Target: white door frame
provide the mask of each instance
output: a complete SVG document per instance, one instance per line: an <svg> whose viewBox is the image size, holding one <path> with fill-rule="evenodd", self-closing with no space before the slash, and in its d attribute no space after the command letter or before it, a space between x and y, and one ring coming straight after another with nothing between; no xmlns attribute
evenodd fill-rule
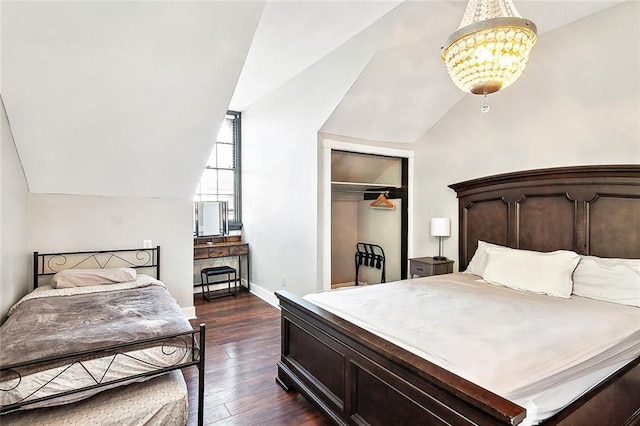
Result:
<svg viewBox="0 0 640 426"><path fill-rule="evenodd" d="M319 179L320 183L321 213L320 221L321 239L320 261L322 289L327 290L331 288L331 213L331 151L336 150L367 154L381 155L404 158L408 158L408 217L407 250L408 258L413 257L413 240L412 236L413 226L413 207L414 151L385 147L338 141L325 138L322 142L322 174Z"/></svg>

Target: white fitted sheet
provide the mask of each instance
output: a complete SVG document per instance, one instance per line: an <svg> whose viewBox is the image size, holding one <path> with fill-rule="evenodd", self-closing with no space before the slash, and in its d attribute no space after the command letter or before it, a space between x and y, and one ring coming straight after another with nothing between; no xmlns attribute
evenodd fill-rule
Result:
<svg viewBox="0 0 640 426"><path fill-rule="evenodd" d="M188 399L186 383L180 371L173 371L142 383L136 383L103 392L88 399L68 405L15 412L3 416L0 421L4 426L47 426L64 424L70 426L105 425L131 426L138 425L152 426L169 425L185 425L187 418Z"/></svg>
<svg viewBox="0 0 640 426"><path fill-rule="evenodd" d="M126 353L79 362L72 365L66 365L23 376L18 387L6 392L0 392L0 397L3 406L22 401L27 401L95 385L97 381L101 383L150 372L175 365L189 359L191 352L191 348L181 347L166 348L157 346ZM25 409L45 407L78 401L105 390L123 385L120 383L100 388L79 392L26 406ZM149 380L149 376L131 380L137 382Z"/></svg>
<svg viewBox="0 0 640 426"><path fill-rule="evenodd" d="M413 353L526 408L529 413L524 424L533 424L555 413L626 363L640 355L640 308L598 301L574 296L569 299L534 294L488 284L474 275L457 273L311 294L305 299Z"/></svg>

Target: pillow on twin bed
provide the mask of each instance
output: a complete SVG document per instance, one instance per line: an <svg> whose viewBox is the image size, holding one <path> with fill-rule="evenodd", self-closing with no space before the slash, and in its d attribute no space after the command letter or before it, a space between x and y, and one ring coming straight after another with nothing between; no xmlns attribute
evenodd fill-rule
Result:
<svg viewBox="0 0 640 426"><path fill-rule="evenodd" d="M54 275L51 283L54 288L62 288L79 287L106 284L111 284L136 280L137 273L134 268L119 267L117 268L95 269L70 269L59 272Z"/></svg>
<svg viewBox="0 0 640 426"><path fill-rule="evenodd" d="M573 294L598 300L640 307L640 259L630 259L600 258L592 256L582 256L573 276L574 285Z"/></svg>
<svg viewBox="0 0 640 426"><path fill-rule="evenodd" d="M477 248L473 256L466 269L463 273L470 274L474 274L480 276L482 276L486 267L487 261L487 254L486 250L489 248L506 248L503 246L479 240Z"/></svg>
<svg viewBox="0 0 640 426"><path fill-rule="evenodd" d="M547 253L501 247L491 247L486 250L487 254L487 260L486 267L482 276L488 282L516 289L563 298L570 298L573 286L572 274L581 258L576 252L561 250Z"/></svg>

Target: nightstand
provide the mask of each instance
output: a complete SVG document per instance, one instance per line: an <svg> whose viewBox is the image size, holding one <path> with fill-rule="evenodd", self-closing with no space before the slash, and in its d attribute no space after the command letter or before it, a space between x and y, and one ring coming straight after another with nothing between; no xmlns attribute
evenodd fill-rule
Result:
<svg viewBox="0 0 640 426"><path fill-rule="evenodd" d="M409 276L412 278L415 276L425 277L435 275L445 274L453 272L453 260L436 260L432 257L422 257L418 258L409 259L410 265L410 272Z"/></svg>

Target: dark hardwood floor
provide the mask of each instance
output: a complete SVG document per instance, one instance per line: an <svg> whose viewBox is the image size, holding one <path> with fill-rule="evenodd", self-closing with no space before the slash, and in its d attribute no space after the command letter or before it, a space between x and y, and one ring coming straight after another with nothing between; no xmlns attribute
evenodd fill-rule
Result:
<svg viewBox="0 0 640 426"><path fill-rule="evenodd" d="M280 311L246 291L240 291L237 297L226 297L206 302L197 294L195 301L197 320L192 321L194 327L201 323L206 323L206 373L204 421L206 425L330 425L328 421L298 393L287 393L274 381L277 374L276 364L280 354ZM189 426L197 424L197 369L193 367L183 370L189 391Z"/></svg>

